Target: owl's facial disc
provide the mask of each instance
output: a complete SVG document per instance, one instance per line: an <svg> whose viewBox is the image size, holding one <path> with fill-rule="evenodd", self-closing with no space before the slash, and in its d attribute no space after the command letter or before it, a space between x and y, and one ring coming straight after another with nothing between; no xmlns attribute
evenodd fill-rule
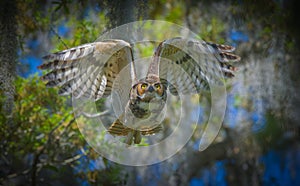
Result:
<svg viewBox="0 0 300 186"><path fill-rule="evenodd" d="M137 84L137 94L142 98L150 97L153 98L159 96L159 97L163 95L163 85L162 87L161 83L154 83L140 82L142 83Z"/></svg>

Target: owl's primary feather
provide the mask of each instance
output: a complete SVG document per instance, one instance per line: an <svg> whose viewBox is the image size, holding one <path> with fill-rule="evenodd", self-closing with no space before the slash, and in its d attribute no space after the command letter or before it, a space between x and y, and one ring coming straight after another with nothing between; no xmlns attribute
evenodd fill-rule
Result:
<svg viewBox="0 0 300 186"><path fill-rule="evenodd" d="M223 83L223 77L228 78L234 77L234 72L236 68L228 63L240 61L240 57L231 53L236 49L232 46L216 44L203 41L201 42L197 40L189 39L184 39L177 37L179 38L174 38L163 41L156 49L153 62L150 66L148 74L149 73L159 73L159 77L164 80L164 84L168 84L170 92L175 95L177 95L179 91L184 94L191 93L199 93L200 91L209 89L209 84ZM155 68L151 66L152 65L160 66ZM154 68L156 71L152 72Z"/></svg>
<svg viewBox="0 0 300 186"><path fill-rule="evenodd" d="M97 100L110 94L114 80L121 70L127 65L134 62L133 61L132 51L129 43L122 40L109 40L107 41L90 43L48 55L44 57L45 63L38 67L41 69L47 69L52 70L40 79L48 81L47 87L60 86L59 94L64 95L68 95L72 93L75 98L85 97ZM135 74L131 75L134 79Z"/></svg>
<svg viewBox="0 0 300 186"><path fill-rule="evenodd" d="M131 88L128 103L123 114L109 127L108 132L114 135L123 136L127 136L126 143L128 144L141 142L141 135L149 135L157 133L162 129L161 124L143 125L144 119L149 119L148 121L156 123L156 119L159 115L164 106L166 99L166 90L168 89L174 95L181 94L199 93L200 91L209 89L210 84L223 84L222 77L229 78L233 77L236 68L229 63L239 61L240 57L232 53L235 48L231 46L217 44L191 39L185 39L177 37L165 40L159 44L154 54L148 70L147 77L138 81L136 75L132 50L130 44L122 40L110 40L99 42L90 43L48 55L44 57L45 63L38 67L44 70L51 70L41 78L47 81L47 87L60 86L59 94L64 95L72 94L76 98L88 98L93 100L97 100L111 94L113 84L117 76L125 66L130 65ZM152 110L148 106L152 101L157 108ZM152 117L148 118L149 112ZM125 123L125 121L134 123Z"/></svg>

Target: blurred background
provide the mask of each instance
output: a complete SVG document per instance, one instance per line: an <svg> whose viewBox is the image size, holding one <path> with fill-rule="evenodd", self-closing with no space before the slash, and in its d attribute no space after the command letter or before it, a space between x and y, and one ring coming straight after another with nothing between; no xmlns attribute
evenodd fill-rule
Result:
<svg viewBox="0 0 300 186"><path fill-rule="evenodd" d="M175 0L133 1L127 0L103 1L63 0L59 1L43 0L13 0L9 1L1 0L0 5L0 99L0 185L154 185L189 185L193 186L230 185L300 185L300 146L299 142L300 126L300 60L299 55L300 23L296 15L299 10L299 2L295 0L265 0L199 1L193 0L183 1ZM234 52L242 57L241 63L237 64L239 70L228 89L226 116L221 130L215 141L204 151L198 152L199 136L197 132L185 147L168 160L151 166L135 167L119 165L102 157L88 145L78 130L73 114L70 97L59 97L55 88L47 88L39 79L41 73L36 67L42 63L42 55L93 41L108 30L129 22L148 19L168 21L188 28L205 40L234 46L238 49ZM99 102L100 110L104 99Z"/></svg>

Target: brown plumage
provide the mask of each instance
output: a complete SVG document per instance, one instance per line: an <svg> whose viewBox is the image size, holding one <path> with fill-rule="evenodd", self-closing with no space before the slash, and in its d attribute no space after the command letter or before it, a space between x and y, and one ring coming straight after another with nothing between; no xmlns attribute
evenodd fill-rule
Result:
<svg viewBox="0 0 300 186"><path fill-rule="evenodd" d="M131 83L130 92L129 99L123 114L109 127L108 132L113 135L123 136L127 136L126 143L130 144L133 142L137 144L141 142L141 135L152 135L159 132L162 128L161 124L156 122L156 117L158 117L165 104L167 96L167 89L174 95L182 94L199 93L203 90L209 90L209 84L220 84L224 83L223 78L230 78L234 77L234 73L237 69L229 63L240 61L240 57L232 53L236 49L231 46L218 44L190 39L184 39L179 37L166 40L160 43L155 51L152 61L149 66L147 76L141 80L137 80L131 45L123 40L110 40L82 45L59 52L48 55L44 57L45 63L38 67L43 70L50 70L50 72L40 78L47 81L47 87L60 86L59 94L64 95L72 94L76 98L85 98L96 100L111 94L114 82L118 74L128 65L130 65L130 73ZM147 122L154 123L148 126Z"/></svg>

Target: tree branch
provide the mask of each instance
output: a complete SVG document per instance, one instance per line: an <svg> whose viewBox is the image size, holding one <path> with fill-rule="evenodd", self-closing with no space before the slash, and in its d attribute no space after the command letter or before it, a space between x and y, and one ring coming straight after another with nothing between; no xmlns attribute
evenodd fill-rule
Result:
<svg viewBox="0 0 300 186"><path fill-rule="evenodd" d="M81 112L80 115L82 115L88 118L92 118L99 117L106 115L108 115L110 111L109 110L105 110L105 111L99 113L93 114L88 113L84 112Z"/></svg>

